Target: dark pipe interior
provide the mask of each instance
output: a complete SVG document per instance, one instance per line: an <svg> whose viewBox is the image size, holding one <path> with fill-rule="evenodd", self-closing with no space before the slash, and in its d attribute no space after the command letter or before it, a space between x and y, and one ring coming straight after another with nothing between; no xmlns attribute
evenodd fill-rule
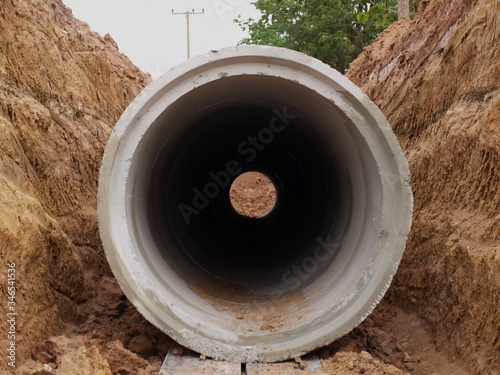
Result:
<svg viewBox="0 0 500 375"><path fill-rule="evenodd" d="M148 214L149 224L157 245L168 263L177 262L184 268L196 273L190 279L206 282L207 277L245 286L280 281L284 270L307 256L314 246L316 237L325 238L335 224L340 198L332 151L312 129L305 116L295 109L287 111L298 115L285 126L278 118L272 131L261 129L270 128L270 121L276 117L272 109L264 106L237 106L199 115L192 121L181 124L175 133L166 140L157 157L151 172L148 191ZM269 177L275 185L278 199L275 208L263 218L253 219L238 215L231 206L229 191L231 184L238 175L247 171L260 171ZM197 209L193 203L196 188L204 194L205 188L211 197L206 208ZM217 195L213 174L220 176ZM182 216L180 204L191 214ZM255 135L257 143L249 143ZM197 215L186 206L197 210Z"/></svg>

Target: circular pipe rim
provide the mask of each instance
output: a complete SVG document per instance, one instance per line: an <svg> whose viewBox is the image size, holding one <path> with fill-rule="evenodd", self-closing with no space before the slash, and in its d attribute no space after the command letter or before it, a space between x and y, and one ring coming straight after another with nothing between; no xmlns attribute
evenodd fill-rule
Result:
<svg viewBox="0 0 500 375"><path fill-rule="evenodd" d="M214 358L236 362L277 361L303 354L328 343L348 332L370 314L389 286L401 258L411 223L412 197L406 160L386 119L374 104L361 91L346 78L319 61L300 53L280 48L251 46L225 49L192 59L167 73L144 90L127 109L119 121L107 145L100 176L98 213L103 244L112 270L127 296L141 313L151 322L185 346ZM312 73L326 80L333 91L317 93L332 102L356 124L358 130L365 135L370 151L383 148L385 154L376 156L382 188L384 214L389 210L393 219L389 224L382 220L378 241L379 251L374 251L377 263L387 262L390 266L386 268L367 269L365 277L376 280L363 290L364 298L358 296L351 309L341 314L329 325L322 326L320 332L314 331L280 345L263 345L244 348L237 344L216 340L186 327L182 311L168 300L160 307L156 304L163 298L156 294L154 285L143 276L146 272L137 262L132 270L128 262L134 262L134 239L123 235L123 231L116 229L116 222L127 228L127 213L123 212L124 202L127 198L127 172L131 165L135 147L127 142L133 132L139 139L168 106L180 97L197 87L217 79L226 79L228 66L266 60L270 64L298 71ZM381 252L387 242L391 244L390 251ZM304 78L297 73L296 81L302 85ZM171 310L165 323L165 307ZM391 202L392 196L400 196L400 201ZM176 90L181 92L177 98L170 95ZM220 74L215 77L208 74L218 70ZM385 143L382 147L375 142ZM267 71L260 72L264 77ZM329 329L336 333L331 335Z"/></svg>

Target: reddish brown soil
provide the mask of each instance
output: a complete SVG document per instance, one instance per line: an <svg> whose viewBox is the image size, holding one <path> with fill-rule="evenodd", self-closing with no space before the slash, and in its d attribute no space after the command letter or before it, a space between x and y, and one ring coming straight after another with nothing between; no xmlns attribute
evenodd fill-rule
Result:
<svg viewBox="0 0 500 375"><path fill-rule="evenodd" d="M348 75L378 104L393 126L410 163L415 200L414 224L403 261L386 298L366 321L342 339L317 352L330 374L457 374L498 375L500 366L500 323L497 315L500 304L500 125L500 60L498 44L500 29L498 0L420 1L420 13L413 19L394 24L351 65ZM96 210L96 189L102 153L114 123L127 105L150 80L121 55L112 39L92 33L87 25L75 19L60 0L3 0L0 10L0 260L17 263L18 363L17 374L39 374L74 375L77 368L81 374L156 374L172 341L144 320L124 296L111 275L99 240ZM266 210L272 200L270 185L251 177L231 193L246 215L256 215ZM0 373L12 373L3 354L0 358ZM0 272L0 294L6 295L6 272ZM1 320L0 332L7 332L6 319ZM6 316L6 304L1 303L0 314Z"/></svg>
<svg viewBox="0 0 500 375"><path fill-rule="evenodd" d="M234 182L231 187L230 193L230 197L233 208L241 215L253 218L259 218L264 216L272 210L276 202L276 190L274 185L268 177L258 172L248 172L239 176Z"/></svg>
<svg viewBox="0 0 500 375"><path fill-rule="evenodd" d="M2 0L0 6L0 257L2 265L12 262L16 264L17 360L21 362L31 357L31 349L49 336L64 330L68 322L74 322L81 304L90 299L96 292L100 278L110 273L102 248L97 226L96 201L98 174L105 145L114 124L130 101L149 83L150 78L138 70L117 48L111 38L92 33L88 25L76 20L60 0ZM6 269L3 265L0 272L0 296L6 296ZM10 370L3 351L0 357L0 374ZM7 305L2 298L0 314L5 318ZM0 332L7 332L6 318L0 321ZM0 341L8 338L1 335Z"/></svg>
<svg viewBox="0 0 500 375"><path fill-rule="evenodd" d="M435 1L421 2L423 8L415 20L399 22L393 25L350 66L349 77L377 103L391 123L409 161L415 200L413 226L403 260L389 294L406 308L424 318L439 349L451 356L463 359L474 374L500 374L500 215L500 48L499 2L494 0L452 1Z"/></svg>

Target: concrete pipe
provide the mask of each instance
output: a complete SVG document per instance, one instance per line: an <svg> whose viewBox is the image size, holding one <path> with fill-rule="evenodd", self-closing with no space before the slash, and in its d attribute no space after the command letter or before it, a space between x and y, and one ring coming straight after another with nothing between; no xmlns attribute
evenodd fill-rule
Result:
<svg viewBox="0 0 500 375"><path fill-rule="evenodd" d="M114 129L105 152L99 186L99 217L102 240L112 270L127 297L147 319L182 345L213 358L242 363L279 361L298 356L329 343L347 333L369 315L388 288L400 262L411 223L412 201L407 162L385 117L360 90L341 74L311 57L287 49L251 46L225 49L192 59L168 72L145 89L127 109ZM229 192L232 181L246 171L258 171L269 177L277 190L277 201L271 212L261 218L249 218L237 213L230 203Z"/></svg>

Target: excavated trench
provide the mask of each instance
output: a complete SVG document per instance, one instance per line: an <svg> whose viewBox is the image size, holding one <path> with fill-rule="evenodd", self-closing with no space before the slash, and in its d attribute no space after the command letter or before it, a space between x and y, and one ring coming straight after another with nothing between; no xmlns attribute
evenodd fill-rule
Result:
<svg viewBox="0 0 500 375"><path fill-rule="evenodd" d="M381 109L390 122L408 160L415 199L413 225L401 265L386 296L371 315L347 335L316 351L327 373L426 374L438 373L496 375L500 367L498 310L500 291L498 252L500 198L499 108L498 3L492 0L454 1L421 1L416 19L394 23L352 63L348 75ZM157 375L162 360L173 344L169 337L147 322L127 299L108 268L97 227L97 180L105 144L122 111L150 81L118 51L113 39L92 33L86 24L76 20L60 0L5 1L0 11L0 238L0 259L17 265L17 369L12 371L5 356L0 357L1 371L19 374L74 374L76 369L86 373ZM343 202L341 173L345 162L329 152L320 131L306 132L307 128L321 129L321 121L298 121L296 131L278 133L274 140L279 146L281 136L298 144L311 144L311 153L298 154L312 179L328 170L326 179L290 192L298 201L286 198L287 203L308 214L308 207L302 205L310 190L327 199L329 212L337 212ZM182 270L200 281L186 292L200 300L234 300L239 290L227 268L218 271L215 264L202 273L197 265L204 253L188 253L170 249L190 264ZM249 177L257 193L244 184L232 189L222 180L220 216L238 215L230 205L232 193L243 212L252 214L252 200L265 210L273 187ZM209 155L210 163L232 156L242 163L242 170L264 171L272 180L278 200L286 196L273 166L243 165L246 154ZM188 150L177 150L185 156L181 164L198 169L205 178L190 184L202 190L213 180L202 157L194 159ZM158 216L160 224L172 219L153 203L168 204L158 189L173 187L158 184L157 198L144 207L144 225ZM268 308L259 320L258 334L281 332L281 312ZM220 253L215 243L208 253L237 267L253 257L244 252ZM297 216L290 217L310 231L310 240L329 231ZM244 325L249 310L226 308L227 314ZM208 208L188 217L213 227ZM180 190L177 202L193 205L193 195ZM226 288L204 287L216 278L224 279ZM309 280L299 280L305 288L320 279L319 273ZM254 279L260 299L267 284ZM289 267L303 256L292 251L288 260ZM199 224L197 242L210 238ZM260 220L267 220L282 209L278 201L274 210ZM204 122L194 118L187 128L195 130ZM156 170L168 174L155 154ZM152 241L162 244L162 234L153 232ZM231 136L233 142L249 142L247 133L242 139ZM310 195L309 204L319 206L319 198ZM321 223L333 222L325 209ZM163 252L158 251L158 266L164 267ZM213 169L214 174L228 169L224 164ZM264 279L272 286L274 278L267 272ZM0 312L5 316L7 306L1 303ZM9 331L5 321L1 325L3 333ZM273 258L273 251L259 256ZM265 271L257 258L254 265ZM222 124L220 135L228 133ZM203 143L189 146L203 149ZM188 137L186 131L175 136Z"/></svg>

